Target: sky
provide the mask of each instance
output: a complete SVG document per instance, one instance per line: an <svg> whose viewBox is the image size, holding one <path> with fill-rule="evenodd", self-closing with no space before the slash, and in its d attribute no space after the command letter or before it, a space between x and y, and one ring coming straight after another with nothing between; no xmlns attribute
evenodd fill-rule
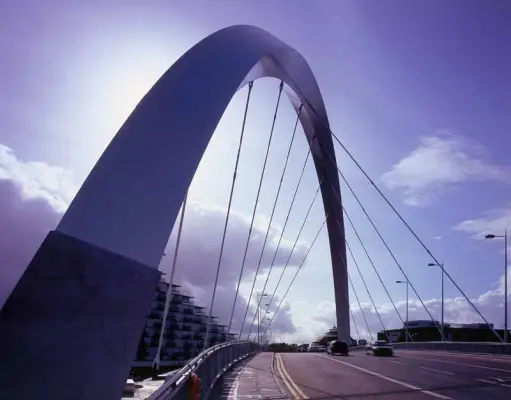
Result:
<svg viewBox="0 0 511 400"><path fill-rule="evenodd" d="M487 232L502 235L511 218L511 165L509 161L511 114L511 26L511 5L506 0L430 2L314 1L288 2L216 0L138 2L134 1L86 2L49 0L44 3L4 0L0 14L0 146L0 256L0 305L4 302L48 231L54 229L88 173L135 106L164 72L194 44L223 27L246 23L263 28L300 52L311 66L323 95L333 133L337 135L466 294L489 321L502 328L503 321L504 241L482 239ZM247 92L246 86L235 95L216 131L191 183L175 279L204 306L210 302ZM280 236L282 241L266 290L273 293L318 185L313 165L309 162L285 231L281 231L308 148L301 128L297 132L264 251L263 244L295 121L295 114L287 99L280 106L262 189L233 326L240 327L260 255L264 254L253 294L261 292ZM240 160L225 248L213 310L222 323L228 323L278 92L278 81L263 78L254 84ZM327 232L322 230L273 323L274 338L307 342L334 324L333 284ZM337 144L338 164L434 318L440 317L440 269L427 266L431 259ZM394 282L404 278L346 186L341 186L344 205L399 311L404 319L405 287ZM402 324L347 220L345 234L382 320L388 328L397 328ZM348 269L362 307L350 290L350 301L356 322L350 330L366 337L382 328L352 258L348 258ZM279 302L325 218L320 197L315 203L275 296ZM477 322L481 321L449 279L445 287L446 322ZM170 272L177 233L175 228L159 268ZM429 318L415 293L410 293L410 318ZM364 325L361 310L365 310L370 329ZM255 308L249 308L249 324Z"/></svg>

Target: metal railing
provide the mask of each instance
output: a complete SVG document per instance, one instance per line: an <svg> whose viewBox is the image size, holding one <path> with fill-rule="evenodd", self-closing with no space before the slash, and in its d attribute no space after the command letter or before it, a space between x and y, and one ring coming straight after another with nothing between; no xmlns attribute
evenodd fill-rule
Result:
<svg viewBox="0 0 511 400"><path fill-rule="evenodd" d="M169 377L160 388L149 397L148 400L165 400L174 399L179 400L188 398L189 394L189 383L193 373L198 377L200 384L200 400L207 400L219 378L235 364L243 359L260 351L260 346L254 342L246 341L224 343L214 346L206 350L190 361L181 369L177 372Z"/></svg>

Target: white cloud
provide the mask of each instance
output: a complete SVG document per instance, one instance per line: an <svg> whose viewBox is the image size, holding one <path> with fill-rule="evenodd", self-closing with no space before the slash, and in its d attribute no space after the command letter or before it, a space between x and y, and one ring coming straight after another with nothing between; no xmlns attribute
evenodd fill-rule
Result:
<svg viewBox="0 0 511 400"><path fill-rule="evenodd" d="M409 154L403 158L388 171L381 176L383 183L390 189L404 189L404 203L411 206L424 206L433 203L439 196L441 192L467 181L491 181L511 182L511 169L486 162L486 151L479 143L467 139L461 136L443 132L436 135L421 138L418 146Z"/></svg>
<svg viewBox="0 0 511 400"><path fill-rule="evenodd" d="M26 162L17 157L12 149L0 144L0 219L1 237L13 239L1 242L0 255L7 268L0 269L0 308L48 231L54 229L60 217L80 187L75 182L71 171L42 162ZM210 303L226 212L226 207L190 199L188 202L177 265L176 280L195 296L198 304L205 306ZM283 237L278 250L277 245L283 229L275 224L269 225L269 219L260 212L255 219L242 283L251 284L260 255L264 253L258 278L263 279L266 275L270 262L276 253L275 264L282 267L289 258L289 267L294 268L303 260L308 248L307 242L299 242L291 254L294 242ZM232 209L230 217L217 293L214 306L214 314L218 316L220 323L228 323L251 217ZM282 332L295 332L291 317L291 305L285 302L274 322L275 330ZM169 257L164 257L160 269L169 272L173 257L176 235L176 228L171 236L166 252ZM241 291L237 305L234 328L239 327L247 302L248 294ZM255 307L250 306L248 318L250 325ZM263 240L269 227L268 239L263 251ZM278 305L279 297L277 293L273 303Z"/></svg>
<svg viewBox="0 0 511 400"><path fill-rule="evenodd" d="M471 300L484 317L498 329L502 328L504 319L503 311L504 277L503 274L493 286L487 291ZM460 296L455 298L445 298L444 303L445 323L479 323L483 321L466 300ZM356 305L351 306L362 338L371 339L361 313L365 313L369 327L375 338L377 332L382 330L382 326L373 307L366 303L362 305L362 310ZM323 302L317 306L310 323L317 325L316 333L324 332L332 326L335 320L335 308L332 302ZM392 329L400 328L402 324L391 304L383 304L377 307L386 329ZM429 316L418 300L411 299L409 303L409 319L431 320ZM423 301L435 319L440 320L441 310L441 300L436 298ZM403 319L406 312L406 302L404 300L395 302L397 309ZM351 321L351 335L356 339L356 327ZM508 268L508 284L511 285L511 268Z"/></svg>
<svg viewBox="0 0 511 400"><path fill-rule="evenodd" d="M56 166L51 166L45 162L35 161L24 162L18 158L10 148L0 143L0 180L5 180L12 181L18 186L22 199L43 199L47 201L50 206L59 212L63 212L68 206L70 202L77 192L79 187L74 181L73 172Z"/></svg>
<svg viewBox="0 0 511 400"><path fill-rule="evenodd" d="M495 209L485 212L481 218L462 221L453 228L455 230L465 232L472 235L473 238L480 239L484 238L485 235L491 233L497 235L503 235L506 228L509 228L509 224L511 221L511 206L507 207Z"/></svg>

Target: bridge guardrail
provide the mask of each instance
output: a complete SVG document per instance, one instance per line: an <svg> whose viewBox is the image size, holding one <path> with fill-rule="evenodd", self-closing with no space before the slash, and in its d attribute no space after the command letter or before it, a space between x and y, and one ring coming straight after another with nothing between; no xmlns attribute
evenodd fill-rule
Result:
<svg viewBox="0 0 511 400"><path fill-rule="evenodd" d="M446 352L474 353L490 354L499 355L511 355L511 344L488 342L411 342L405 343L402 342L398 343L393 343L396 349L421 350L448 351Z"/></svg>
<svg viewBox="0 0 511 400"><path fill-rule="evenodd" d="M246 341L241 341L237 342L230 342L217 345L206 350L190 361L182 368L168 378L161 387L150 396L147 400L165 400L174 399L179 400L188 398L190 389L187 384L194 373L198 377L200 385L200 399L204 400L208 398L215 384L221 376L235 364L245 358L260 351L260 346L254 342Z"/></svg>

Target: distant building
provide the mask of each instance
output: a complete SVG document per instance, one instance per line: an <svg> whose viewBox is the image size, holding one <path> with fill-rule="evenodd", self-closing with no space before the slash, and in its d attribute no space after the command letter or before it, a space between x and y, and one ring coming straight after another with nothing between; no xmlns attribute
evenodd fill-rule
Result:
<svg viewBox="0 0 511 400"><path fill-rule="evenodd" d="M207 315L203 307L195 305L192 297L180 293L179 285L172 285L172 298L165 326L162 346L160 357L162 367L176 367L182 365L188 360L199 354L202 350L207 326ZM170 283L161 280L157 287L135 357L133 367L151 367L156 355L163 322L163 317L167 291ZM216 317L212 317L212 324L210 328L209 345L211 346L228 341L234 340L236 335L227 333L225 325L216 324Z"/></svg>
<svg viewBox="0 0 511 400"><path fill-rule="evenodd" d="M440 325L440 321L424 320L412 320L404 323L403 329L394 329L385 331L381 331L377 333L378 340L389 340L392 342L402 342L406 341L406 329L414 341L441 341L441 336L438 328ZM447 341L468 342L492 342L498 340L492 332L493 324L488 324L474 323L466 324L444 323L444 333ZM499 335L503 336L503 330L496 330Z"/></svg>
<svg viewBox="0 0 511 400"><path fill-rule="evenodd" d="M430 327L434 327L440 324L440 322L439 321L427 320L414 320L410 321L405 321L403 325L403 329Z"/></svg>

